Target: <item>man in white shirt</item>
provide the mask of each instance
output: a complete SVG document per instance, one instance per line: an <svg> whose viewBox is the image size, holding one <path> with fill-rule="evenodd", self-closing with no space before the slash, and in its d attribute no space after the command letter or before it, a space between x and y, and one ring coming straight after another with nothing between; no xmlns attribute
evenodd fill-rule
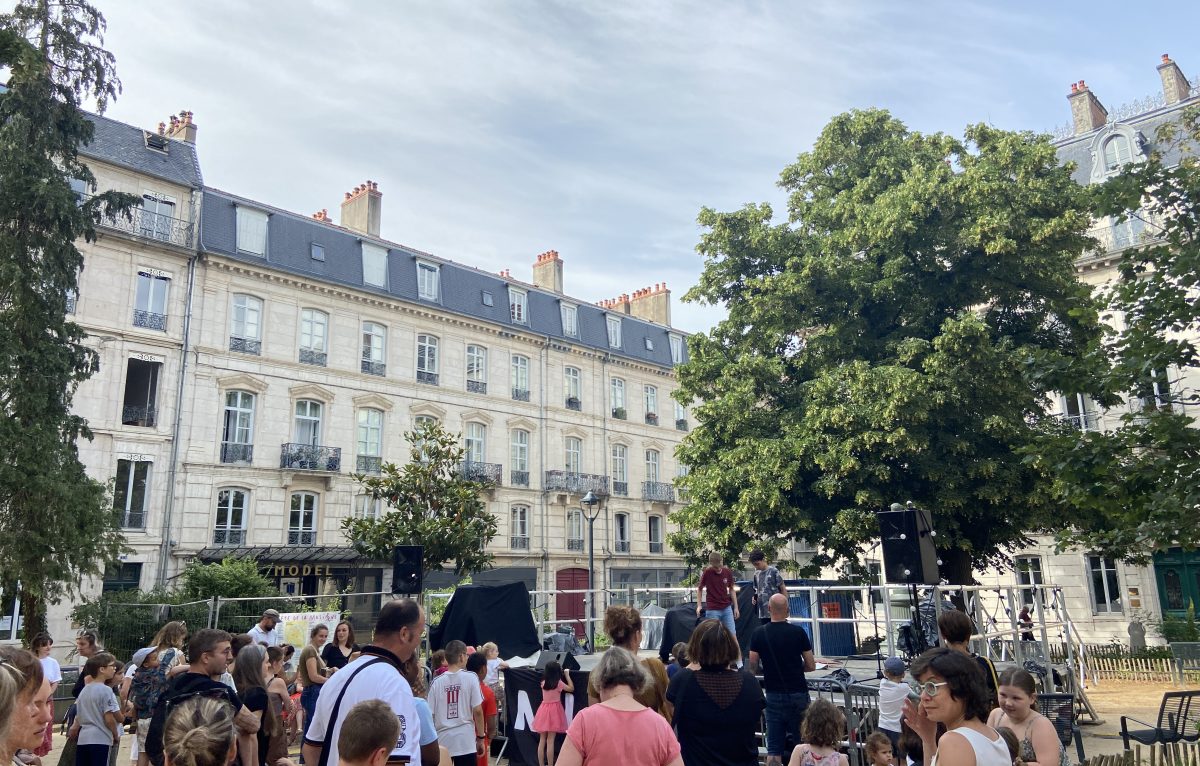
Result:
<svg viewBox="0 0 1200 766"><path fill-rule="evenodd" d="M425 617L420 605L411 599L396 599L385 604L376 622L373 643L363 648L361 656L338 671L323 685L311 723L304 739L302 752L306 766L337 766L339 758L337 745L342 723L354 705L364 700L379 699L388 704L397 716L400 734L391 755L408 757L412 766L437 763L436 741L428 753L420 746L421 732L411 687L403 675L402 666L411 661L425 628Z"/></svg>
<svg viewBox="0 0 1200 766"><path fill-rule="evenodd" d="M279 611L272 609L267 609L263 613L259 622L246 632L256 644L264 644L268 646L279 646L281 642L280 631L276 629L280 619Z"/></svg>
<svg viewBox="0 0 1200 766"><path fill-rule="evenodd" d="M431 684L427 698L438 733L439 745L445 746L452 758L454 766L473 766L478 755L483 755L486 731L482 709L482 696L479 679L476 674L464 670L467 658L465 642L452 640L444 648L449 669L435 678Z"/></svg>

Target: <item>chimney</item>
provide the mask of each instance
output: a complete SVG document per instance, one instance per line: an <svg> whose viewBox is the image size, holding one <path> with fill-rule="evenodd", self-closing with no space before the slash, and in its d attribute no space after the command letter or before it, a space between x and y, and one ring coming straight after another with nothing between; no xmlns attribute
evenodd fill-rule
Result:
<svg viewBox="0 0 1200 766"><path fill-rule="evenodd" d="M630 314L630 296L626 293L616 298L603 300L598 303L599 306L615 313Z"/></svg>
<svg viewBox="0 0 1200 766"><path fill-rule="evenodd" d="M313 219L323 223L333 224L333 220L329 215L327 209L322 209L311 215Z"/></svg>
<svg viewBox="0 0 1200 766"><path fill-rule="evenodd" d="M340 226L374 237L380 237L381 213L381 194L378 190L378 184L369 180L346 194L341 206Z"/></svg>
<svg viewBox="0 0 1200 766"><path fill-rule="evenodd" d="M563 294L563 264L556 250L550 250L538 255L533 267L533 284L538 287L550 290L558 294Z"/></svg>
<svg viewBox="0 0 1200 766"><path fill-rule="evenodd" d="M670 326L670 292L665 282L654 286L635 291L630 302L630 313L634 316L659 324Z"/></svg>
<svg viewBox="0 0 1200 766"><path fill-rule="evenodd" d="M1184 75L1177 63L1170 59L1169 54L1162 54L1162 62L1157 68L1160 74L1166 105L1174 104L1187 99L1190 91L1190 83Z"/></svg>
<svg viewBox="0 0 1200 766"><path fill-rule="evenodd" d="M1086 85L1084 80L1071 84L1071 93L1067 96L1071 109L1074 131L1074 135L1083 135L1104 126L1108 118L1108 112Z"/></svg>
<svg viewBox="0 0 1200 766"><path fill-rule="evenodd" d="M169 129L165 131L168 137L194 145L196 141L197 126L193 123L193 112L182 109L178 116L174 115L169 116ZM162 133L165 125L161 122L159 132Z"/></svg>

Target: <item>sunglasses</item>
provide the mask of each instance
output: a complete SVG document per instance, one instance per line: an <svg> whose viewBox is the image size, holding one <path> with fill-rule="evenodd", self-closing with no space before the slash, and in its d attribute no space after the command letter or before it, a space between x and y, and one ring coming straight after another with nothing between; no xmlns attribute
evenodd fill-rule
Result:
<svg viewBox="0 0 1200 766"><path fill-rule="evenodd" d="M918 695L922 694L931 698L937 695L939 689L943 686L948 685L948 682L932 682L934 681L918 682L913 681L909 683L910 688Z"/></svg>

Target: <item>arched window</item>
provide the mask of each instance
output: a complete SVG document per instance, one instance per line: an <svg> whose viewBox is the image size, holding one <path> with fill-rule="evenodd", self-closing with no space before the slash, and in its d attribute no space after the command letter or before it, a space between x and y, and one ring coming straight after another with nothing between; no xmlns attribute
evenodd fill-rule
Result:
<svg viewBox="0 0 1200 766"><path fill-rule="evenodd" d="M629 516L625 513L614 513L614 539L615 551L618 553L630 553L630 537Z"/></svg>
<svg viewBox="0 0 1200 766"><path fill-rule="evenodd" d="M225 488L218 491L216 519L214 530L213 544L219 546L241 546L245 544L245 531L247 527L247 493L241 489Z"/></svg>
<svg viewBox="0 0 1200 766"><path fill-rule="evenodd" d="M524 505L513 505L511 509L511 548L515 550L529 550L529 507Z"/></svg>
<svg viewBox="0 0 1200 766"><path fill-rule="evenodd" d="M291 494L287 544L297 546L311 546L316 544L316 517L318 509L318 497L315 493L307 492L296 492Z"/></svg>
<svg viewBox="0 0 1200 766"><path fill-rule="evenodd" d="M645 454L646 462L646 481L651 482L660 482L660 453L656 450L647 450Z"/></svg>
<svg viewBox="0 0 1200 766"><path fill-rule="evenodd" d="M611 473L613 494L623 496L628 495L628 481L627 448L619 443L611 446Z"/></svg>
<svg viewBox="0 0 1200 766"><path fill-rule="evenodd" d="M529 486L529 432L522 429L515 429L510 432L510 483L514 486Z"/></svg>
<svg viewBox="0 0 1200 766"><path fill-rule="evenodd" d="M1108 139L1104 145L1104 160L1106 172L1114 172L1132 159L1131 147L1128 138L1120 133Z"/></svg>
<svg viewBox="0 0 1200 766"><path fill-rule="evenodd" d="M582 440L576 437L567 437L565 440L565 466L567 474L578 474L582 472Z"/></svg>
<svg viewBox="0 0 1200 766"><path fill-rule="evenodd" d="M294 441L298 444L306 446L315 446L320 444L323 406L320 402L309 400L298 400L295 406Z"/></svg>
<svg viewBox="0 0 1200 766"><path fill-rule="evenodd" d="M469 463L486 463L486 435L487 429L484 424L472 422L467 424L464 440L465 444L465 460Z"/></svg>
<svg viewBox="0 0 1200 766"><path fill-rule="evenodd" d="M301 316L300 351L299 362L320 366L326 366L328 343L328 316L323 312L313 309L302 309Z"/></svg>
<svg viewBox="0 0 1200 766"><path fill-rule="evenodd" d="M230 338L230 350L244 353L259 354L261 350L261 333L262 301L258 298L250 295L236 294L232 298L232 304Z"/></svg>
<svg viewBox="0 0 1200 766"><path fill-rule="evenodd" d="M251 463L253 455L253 430L255 395L249 392L235 390L226 392L221 450L221 463Z"/></svg>
<svg viewBox="0 0 1200 766"><path fill-rule="evenodd" d="M373 322L364 322L362 328L361 371L365 374L382 376L386 375L386 329L383 325Z"/></svg>
<svg viewBox="0 0 1200 766"><path fill-rule="evenodd" d="M652 515L648 517L648 536L650 553L663 553L663 520L662 516Z"/></svg>
<svg viewBox="0 0 1200 766"><path fill-rule="evenodd" d="M487 348L477 345L468 345L466 351L466 368L467 390L473 393L487 394Z"/></svg>
<svg viewBox="0 0 1200 766"><path fill-rule="evenodd" d="M438 337L419 333L417 337L417 355L416 374L418 382L434 385L438 385L438 371L439 367L438 352Z"/></svg>
<svg viewBox="0 0 1200 766"><path fill-rule="evenodd" d="M381 473L382 451L383 412L377 409L369 408L359 409L357 416L357 472L365 474L377 474Z"/></svg>
<svg viewBox="0 0 1200 766"><path fill-rule="evenodd" d="M530 401L529 359L525 356L511 355L511 373L512 399L519 401Z"/></svg>

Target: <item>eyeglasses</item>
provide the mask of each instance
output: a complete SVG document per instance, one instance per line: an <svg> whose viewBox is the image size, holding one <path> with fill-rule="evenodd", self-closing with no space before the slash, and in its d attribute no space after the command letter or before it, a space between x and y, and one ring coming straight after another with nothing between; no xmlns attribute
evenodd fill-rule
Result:
<svg viewBox="0 0 1200 766"><path fill-rule="evenodd" d="M928 681L924 682L910 682L910 687L914 693L932 698L936 696L940 687L948 685L948 682L939 682Z"/></svg>

